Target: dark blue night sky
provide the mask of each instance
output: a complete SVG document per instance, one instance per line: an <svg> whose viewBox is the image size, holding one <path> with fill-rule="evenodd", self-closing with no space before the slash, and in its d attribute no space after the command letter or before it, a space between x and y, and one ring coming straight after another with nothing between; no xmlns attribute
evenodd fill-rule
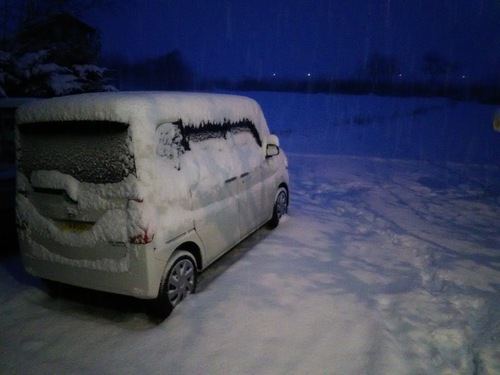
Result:
<svg viewBox="0 0 500 375"><path fill-rule="evenodd" d="M289 78L318 77L349 78L355 76L363 63L374 51L394 57L400 62L402 76L409 79L420 78L423 55L429 52L437 53L458 65L455 79L500 81L500 1L496 0L233 0L175 0L130 0L116 3L116 11L103 11L87 17L86 21L101 31L101 39L104 55L120 55L131 61L157 56L178 49L196 73L206 77L237 78L248 76L257 78L280 77Z"/></svg>

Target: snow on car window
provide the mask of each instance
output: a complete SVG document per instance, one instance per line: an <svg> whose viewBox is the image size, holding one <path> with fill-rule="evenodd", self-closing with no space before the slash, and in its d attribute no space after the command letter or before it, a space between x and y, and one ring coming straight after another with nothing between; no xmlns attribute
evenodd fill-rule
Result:
<svg viewBox="0 0 500 375"><path fill-rule="evenodd" d="M212 138L226 138L228 132L235 134L245 132L252 134L257 145L261 146L262 144L259 134L254 123L247 119L245 119L237 122L225 121L221 123L204 123L199 126L186 125L185 130L187 137L190 141L197 142Z"/></svg>
<svg viewBox="0 0 500 375"><path fill-rule="evenodd" d="M183 126L180 120L174 123L163 123L156 127L156 134L157 143L156 147L158 156L172 161L174 166L177 170L181 170L181 156L192 150L193 144L199 144L204 151L203 153L205 161L209 159L219 166L224 165L229 168L228 164L232 164L237 163L236 159L238 159L242 165L247 165L252 154L260 155L260 151L262 143L254 124L248 120L244 120L236 122L225 121L221 123L204 122L203 124L191 125ZM229 151L235 147L239 150ZM228 170L233 170L236 168L231 168ZM222 156L214 156L220 154Z"/></svg>
<svg viewBox="0 0 500 375"><path fill-rule="evenodd" d="M158 142L157 145L157 153L160 157L169 159L173 161L176 169L180 170L180 164L179 157L187 150L189 150L189 146L184 136L183 135L181 126L171 123L165 123L158 126L156 130Z"/></svg>
<svg viewBox="0 0 500 375"><path fill-rule="evenodd" d="M130 174L135 174L135 165L134 158L129 149L127 140L129 136L127 130L128 126L122 123L101 121L68 121L62 122L33 123L20 125L20 131L21 145L19 166L29 179L32 171L41 170L55 170L72 176L81 182L98 183L112 183L121 181Z"/></svg>

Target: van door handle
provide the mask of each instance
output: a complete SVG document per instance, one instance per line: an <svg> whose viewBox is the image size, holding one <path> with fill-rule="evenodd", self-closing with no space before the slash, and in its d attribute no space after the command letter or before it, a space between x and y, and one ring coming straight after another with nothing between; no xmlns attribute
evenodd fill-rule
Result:
<svg viewBox="0 0 500 375"><path fill-rule="evenodd" d="M242 178L247 176L251 173L248 172L244 173L239 177Z"/></svg>
<svg viewBox="0 0 500 375"><path fill-rule="evenodd" d="M237 176L233 177L225 181L225 183L229 183L234 181L238 178L236 177Z"/></svg>

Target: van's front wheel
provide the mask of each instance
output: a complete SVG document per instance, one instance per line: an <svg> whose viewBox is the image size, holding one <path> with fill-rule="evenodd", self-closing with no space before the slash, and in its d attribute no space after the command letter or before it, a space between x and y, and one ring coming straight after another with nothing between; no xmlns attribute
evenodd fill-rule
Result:
<svg viewBox="0 0 500 375"><path fill-rule="evenodd" d="M160 286L159 294L155 302L155 306L153 314L158 318L163 319L167 318L175 307L189 295L195 292L197 280L197 267L195 258L189 252L180 250L176 252L172 258L168 263L166 269L166 273Z"/></svg>
<svg viewBox="0 0 500 375"><path fill-rule="evenodd" d="M280 219L284 215L288 212L288 192L284 187L279 188L277 193L273 211L273 215L271 219L268 223L268 227L272 229L278 226Z"/></svg>

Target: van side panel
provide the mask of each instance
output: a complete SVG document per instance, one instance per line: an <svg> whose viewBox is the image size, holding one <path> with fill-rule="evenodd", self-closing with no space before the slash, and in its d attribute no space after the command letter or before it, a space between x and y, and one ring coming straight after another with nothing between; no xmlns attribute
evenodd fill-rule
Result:
<svg viewBox="0 0 500 375"><path fill-rule="evenodd" d="M239 224L242 235L245 236L249 234L268 220L266 201L263 199L265 195L264 167L265 161L264 153L261 145L258 145L248 132L234 134L233 138L235 144L234 153L234 157L238 159L241 168L238 172L239 176Z"/></svg>
<svg viewBox="0 0 500 375"><path fill-rule="evenodd" d="M209 139L201 142L191 143L192 158L201 165L199 181L196 187L192 192L192 204L195 227L205 247L207 263L210 263L219 256L221 252L228 249L237 243L241 236L238 224L239 217L238 198L238 177L235 173L234 162L229 153L230 145L217 139Z"/></svg>

